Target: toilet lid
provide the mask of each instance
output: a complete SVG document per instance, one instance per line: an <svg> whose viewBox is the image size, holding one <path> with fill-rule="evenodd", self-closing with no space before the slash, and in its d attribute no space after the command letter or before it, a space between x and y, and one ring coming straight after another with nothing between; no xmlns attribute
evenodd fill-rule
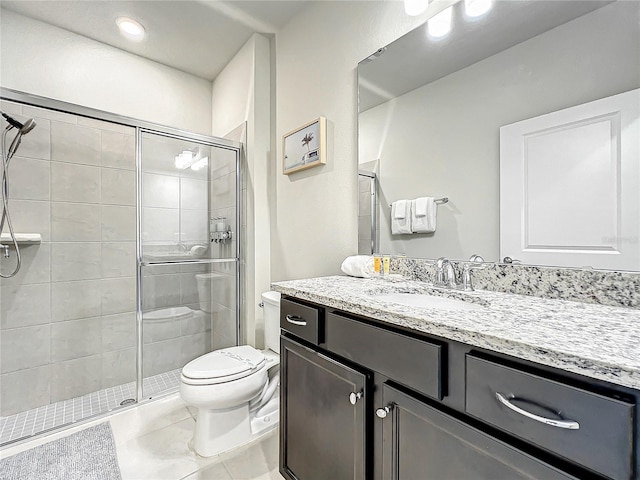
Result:
<svg viewBox="0 0 640 480"><path fill-rule="evenodd" d="M232 347L218 350L204 355L193 360L183 367L182 375L192 379L217 379L225 377L234 376L234 380L251 374L263 366L266 360L264 355L259 351L248 345L242 346Z"/></svg>

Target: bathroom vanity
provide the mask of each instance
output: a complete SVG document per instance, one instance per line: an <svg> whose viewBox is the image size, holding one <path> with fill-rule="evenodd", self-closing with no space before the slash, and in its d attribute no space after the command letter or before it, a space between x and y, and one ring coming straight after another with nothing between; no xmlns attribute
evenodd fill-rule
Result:
<svg viewBox="0 0 640 480"><path fill-rule="evenodd" d="M637 309L613 307L492 292L464 292L436 289L422 282L361 279L338 276L276 283L272 287L282 293L280 471L286 478L303 480L318 479L546 479L595 478L638 479L640 468L637 450L639 423L637 405L640 400L640 313Z"/></svg>

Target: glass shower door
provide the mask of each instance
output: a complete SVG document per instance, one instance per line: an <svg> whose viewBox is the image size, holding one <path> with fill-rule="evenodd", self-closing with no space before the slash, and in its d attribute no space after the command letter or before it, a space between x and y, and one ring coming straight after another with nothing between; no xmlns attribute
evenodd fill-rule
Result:
<svg viewBox="0 0 640 480"><path fill-rule="evenodd" d="M139 189L139 304L138 323L142 338L138 372L142 377L142 399L179 387L180 369L191 360L215 349L236 345L238 341L239 309L238 301L239 283L238 219L239 150L227 146L196 142L179 137L142 131L140 145L141 171Z"/></svg>

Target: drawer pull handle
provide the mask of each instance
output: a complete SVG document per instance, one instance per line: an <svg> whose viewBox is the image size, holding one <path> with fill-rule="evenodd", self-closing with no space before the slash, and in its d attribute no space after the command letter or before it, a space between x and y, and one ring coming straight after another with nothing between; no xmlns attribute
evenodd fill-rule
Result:
<svg viewBox="0 0 640 480"><path fill-rule="evenodd" d="M301 317L300 316L287 314L286 317L287 322L299 326L306 326L308 322Z"/></svg>
<svg viewBox="0 0 640 480"><path fill-rule="evenodd" d="M579 423L571 420L560 420L552 419L536 415L518 407L509 401L515 397L507 398L500 393L495 392L496 398L504 405L508 408L517 413L539 422L555 427L569 429L579 429Z"/></svg>
<svg viewBox="0 0 640 480"><path fill-rule="evenodd" d="M389 405L381 408L376 409L376 414L379 418L383 419L387 417L387 416L391 411L393 407L393 405Z"/></svg>
<svg viewBox="0 0 640 480"><path fill-rule="evenodd" d="M349 400L352 405L356 405L357 401L363 397L363 391L358 391L360 392L351 392L349 396Z"/></svg>

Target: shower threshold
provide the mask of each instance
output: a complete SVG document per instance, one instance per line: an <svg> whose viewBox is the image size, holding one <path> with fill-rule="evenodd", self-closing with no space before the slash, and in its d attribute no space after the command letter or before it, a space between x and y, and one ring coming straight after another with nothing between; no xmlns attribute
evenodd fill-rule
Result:
<svg viewBox="0 0 640 480"><path fill-rule="evenodd" d="M98 415L130 405L135 402L136 390L136 382L130 382L125 384L118 385L77 397L47 405L5 417L0 417L0 447L12 443ZM179 388L181 369L177 369L143 379L143 390L145 399L161 394L168 393Z"/></svg>

